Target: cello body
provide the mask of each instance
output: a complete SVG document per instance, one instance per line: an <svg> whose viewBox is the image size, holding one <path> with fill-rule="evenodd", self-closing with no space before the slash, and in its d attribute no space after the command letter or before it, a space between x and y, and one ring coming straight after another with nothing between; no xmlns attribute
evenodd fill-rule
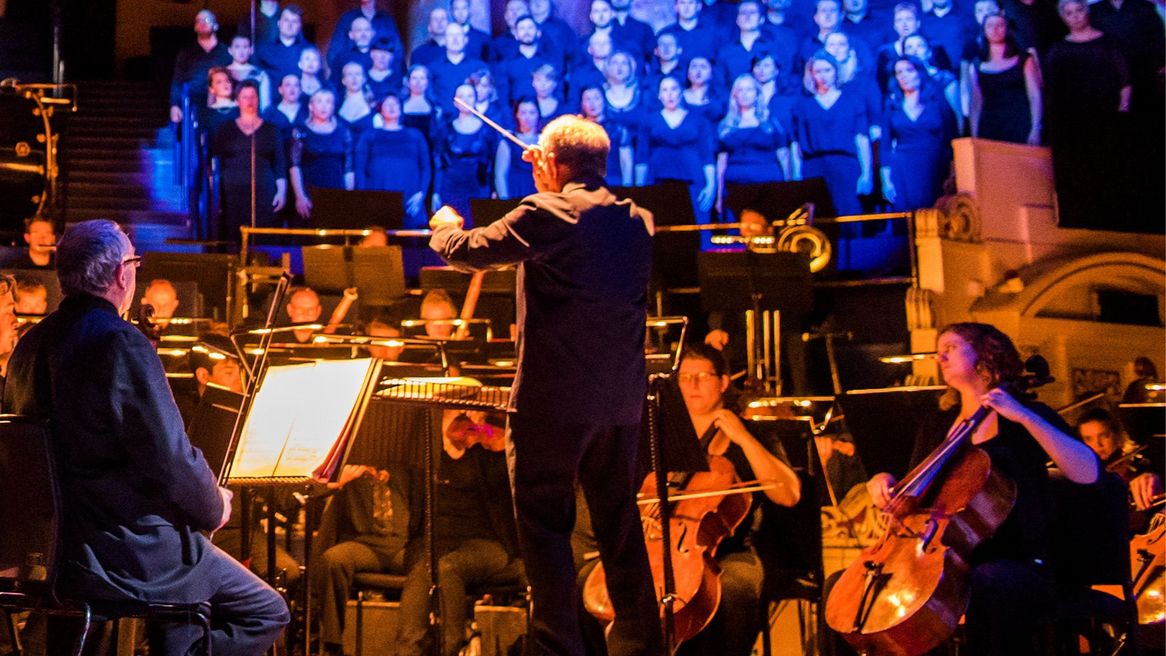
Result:
<svg viewBox="0 0 1166 656"><path fill-rule="evenodd" d="M862 654L915 656L938 646L953 633L967 607L969 596L969 556L975 547L994 533L1007 517L1015 502L1015 484L993 469L986 451L965 444L946 467L946 473L923 496L905 499L892 514L888 528L878 543L864 550L839 579L826 602L825 615L827 623Z"/></svg>
<svg viewBox="0 0 1166 656"><path fill-rule="evenodd" d="M730 493L675 502L670 520L671 552L674 581L674 613L675 641L677 645L699 633L711 620L719 607L721 588L720 583L721 569L715 558L716 547L723 538L734 531L748 513L752 500L749 495ZM657 503L642 507L641 519L657 600L664 597L664 547ZM583 589L584 607L604 625L614 620L614 611L608 593L605 571L601 562L587 578ZM710 471L693 473L684 489L691 490L726 490L738 480L732 463L722 456L709 455ZM655 497L655 475L650 473L640 490L650 497Z"/></svg>
<svg viewBox="0 0 1166 656"><path fill-rule="evenodd" d="M1163 629L1166 624L1166 522L1159 517L1147 533L1135 536L1130 545L1133 582L1132 588L1136 601L1139 623L1142 627L1141 635L1148 648L1162 649L1163 645Z"/></svg>

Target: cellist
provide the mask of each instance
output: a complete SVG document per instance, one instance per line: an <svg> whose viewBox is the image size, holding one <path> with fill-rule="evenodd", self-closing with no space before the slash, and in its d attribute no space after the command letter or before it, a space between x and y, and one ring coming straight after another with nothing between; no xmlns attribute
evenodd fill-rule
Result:
<svg viewBox="0 0 1166 656"><path fill-rule="evenodd" d="M688 413L698 436L714 435L707 445L708 454L725 456L733 464L740 481L759 481L774 484L763 493L772 502L781 506L793 506L799 501L801 492L799 480L792 468L755 438L734 411L725 402L730 383L727 364L721 352L704 344L686 345L679 368L678 383ZM726 656L749 656L757 635L756 621L763 575L762 563L747 540L752 524L752 518L758 504L754 503L749 515L739 524L736 531L722 540L716 552L716 559L722 569L720 605L710 624L694 638L682 644L677 653L686 655L719 654Z"/></svg>
<svg viewBox="0 0 1166 656"><path fill-rule="evenodd" d="M1050 514L1051 494L1046 463L1050 457L1068 479L1081 484L1093 483L1099 476L1099 460L1088 447L1071 436L1071 429L1052 409L1042 403L1014 398L1000 386L1021 377L1024 366L1010 338L994 327L983 323L955 323L942 329L937 340L937 361L948 389L940 399L939 412L924 420L916 437L911 467L925 459L953 428L983 405L994 410L973 435L971 442L988 453L994 471L998 470L1016 484L1016 503L998 530L971 554L970 603L966 612L967 654L1000 656L1032 653L1037 623L1052 601L1052 581L1044 563L1048 545L1046 522ZM896 479L888 473L879 473L866 484L876 507L883 508L889 501Z"/></svg>
<svg viewBox="0 0 1166 656"><path fill-rule="evenodd" d="M707 446L708 453L726 457L734 466L739 480L771 484L764 492L769 501L781 506L792 506L798 503L801 493L800 482L792 468L755 438L725 401L730 382L727 362L720 351L706 344L691 344L685 346L678 372L678 384L690 419L699 437L713 436ZM715 554L718 565L722 568L720 605L709 624L693 638L681 644L677 654L693 656L712 654L731 656L749 656L757 636L757 619L763 575L762 563L748 540L757 503L739 524L735 532L723 538ZM572 540L581 588L594 566L595 546L589 523L589 514L584 503L580 508ZM601 656L605 653L598 624L584 612L584 625L589 656ZM659 548L658 542L647 548Z"/></svg>

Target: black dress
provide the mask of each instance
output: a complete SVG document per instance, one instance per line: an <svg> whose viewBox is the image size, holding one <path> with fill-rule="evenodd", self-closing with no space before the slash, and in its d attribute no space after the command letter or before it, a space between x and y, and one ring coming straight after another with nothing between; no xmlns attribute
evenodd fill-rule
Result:
<svg viewBox="0 0 1166 656"><path fill-rule="evenodd" d="M1046 125L1052 151L1060 226L1119 230L1124 222L1136 220L1136 197L1128 190L1136 176L1136 164L1128 155L1125 115L1118 111L1121 89L1129 84L1128 68L1114 40L1105 35L1088 42L1059 41L1051 47L1044 65Z"/></svg>
<svg viewBox="0 0 1166 656"><path fill-rule="evenodd" d="M1022 54L1015 65L1002 71L987 71L977 62L977 74L983 101L978 130L978 138L1025 144L1032 127L1030 106L1024 72L1027 56Z"/></svg>
<svg viewBox="0 0 1166 656"><path fill-rule="evenodd" d="M453 208L470 223L471 217L470 200L476 198L481 199L490 197L492 166L497 144L496 133L483 123L473 134L462 134L449 122L437 142L435 155L439 177L436 191L440 194L442 203Z"/></svg>
<svg viewBox="0 0 1166 656"><path fill-rule="evenodd" d="M333 131L326 134L319 133L304 125L293 129L290 153L291 166L301 168L305 189L316 187L340 189L345 188L345 174L354 171L353 158L354 145L350 131L342 122L338 121Z"/></svg>
<svg viewBox="0 0 1166 656"><path fill-rule="evenodd" d="M251 144L254 139L255 165L254 203L255 227L270 227L275 224L272 203L276 190L276 179L285 179L287 167L285 153L279 129L271 123L264 121L253 135L244 134L235 120L222 125L214 136L211 151L212 155L219 158L220 182L224 238L233 241L239 238L239 227L251 224L252 200L251 169Z"/></svg>

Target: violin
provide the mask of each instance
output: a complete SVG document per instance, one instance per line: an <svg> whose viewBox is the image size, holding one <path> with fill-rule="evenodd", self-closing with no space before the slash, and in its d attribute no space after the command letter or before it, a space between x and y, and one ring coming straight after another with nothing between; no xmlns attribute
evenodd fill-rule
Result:
<svg viewBox="0 0 1166 656"><path fill-rule="evenodd" d="M891 498L885 509L889 525L879 541L864 550L844 572L827 599L825 613L827 623L861 653L915 656L937 647L953 633L969 602L969 558L978 544L991 537L1008 516L1016 500L1016 484L994 469L987 453L970 442L974 433L994 413L989 407L982 407L956 427L935 451L892 488ZM1048 381L1046 368L1044 374L1018 380L1004 386L1015 396Z"/></svg>
<svg viewBox="0 0 1166 656"><path fill-rule="evenodd" d="M443 420L445 438L455 449L464 450L477 444L490 451L501 452L505 447L505 416L500 413L490 413L479 411L470 411L446 410Z"/></svg>
<svg viewBox="0 0 1166 656"><path fill-rule="evenodd" d="M733 533L747 515L752 503L750 492L757 488L742 488L733 464L724 456L708 455L709 471L682 476L669 484L679 484L678 501L670 501L673 505L670 521L671 544L666 546L670 550L674 580L674 644L678 645L696 635L709 623L719 607L721 592L721 569L715 558L716 549L723 538ZM664 598L664 549L660 502L655 500L641 505L641 521L657 598ZM608 592L605 572L601 562L587 578L583 589L584 607L602 623L609 624L615 617ZM645 479L640 494L650 499L656 497L656 478L654 472ZM719 430L714 423L701 440L704 449Z"/></svg>

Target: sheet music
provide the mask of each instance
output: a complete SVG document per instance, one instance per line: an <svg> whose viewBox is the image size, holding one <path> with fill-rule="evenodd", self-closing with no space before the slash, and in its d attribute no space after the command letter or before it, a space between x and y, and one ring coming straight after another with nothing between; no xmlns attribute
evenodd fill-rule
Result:
<svg viewBox="0 0 1166 656"><path fill-rule="evenodd" d="M282 476L308 476L326 460L332 447L345 432L372 365L372 359L326 361L270 367L254 400L238 446L231 471L231 478Z"/></svg>

